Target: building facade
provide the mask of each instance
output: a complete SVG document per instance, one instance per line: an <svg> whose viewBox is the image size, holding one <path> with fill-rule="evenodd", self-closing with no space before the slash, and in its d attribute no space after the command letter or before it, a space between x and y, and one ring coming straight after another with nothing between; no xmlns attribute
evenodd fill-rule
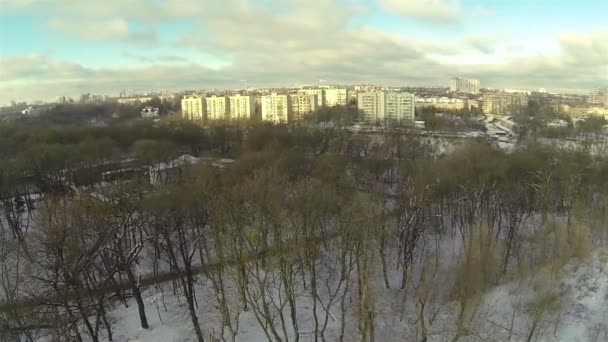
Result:
<svg viewBox="0 0 608 342"><path fill-rule="evenodd" d="M205 98L207 119L210 120L229 120L229 104L228 99L224 96L214 96L209 97Z"/></svg>
<svg viewBox="0 0 608 342"><path fill-rule="evenodd" d="M528 105L528 96L523 93L506 93L502 92L500 93L487 93L483 95L482 102L482 110L484 114L505 115L509 116L514 114L517 111L522 109Z"/></svg>
<svg viewBox="0 0 608 342"><path fill-rule="evenodd" d="M287 95L272 93L273 94L261 96L260 100L261 104L261 108L262 120L275 123L287 123L290 118L290 111L289 96Z"/></svg>
<svg viewBox="0 0 608 342"><path fill-rule="evenodd" d="M385 113L386 111L385 106L386 104L385 93L381 91L376 91L374 92L366 92L358 94L357 103L358 109L362 112L364 116L364 121L372 123L383 122L385 118Z"/></svg>
<svg viewBox="0 0 608 342"><path fill-rule="evenodd" d="M313 94L312 95L302 94L293 94L289 96L290 100L291 114L293 115L293 119L298 120L311 113L319 108L318 103L318 96Z"/></svg>
<svg viewBox="0 0 608 342"><path fill-rule="evenodd" d="M412 94L404 92L387 92L385 95L385 112L384 117L386 122L393 123L404 123L413 124L415 115L415 96Z"/></svg>
<svg viewBox="0 0 608 342"><path fill-rule="evenodd" d="M317 98L317 108L321 107L325 105L325 89L315 88L311 89L302 89L298 91L299 94L312 95L316 96Z"/></svg>
<svg viewBox="0 0 608 342"><path fill-rule="evenodd" d="M450 91L460 93L470 93L475 94L479 93L480 84L479 80L473 79L468 79L460 77L457 77L450 79Z"/></svg>
<svg viewBox="0 0 608 342"><path fill-rule="evenodd" d="M347 105L348 101L348 96L346 88L329 88L324 90L325 97L324 104L329 107L338 106L343 106Z"/></svg>
<svg viewBox="0 0 608 342"><path fill-rule="evenodd" d="M182 116L184 119L196 121L201 121L205 119L206 115L206 105L205 101L203 97L199 95L187 95L183 97L181 102Z"/></svg>
<svg viewBox="0 0 608 342"><path fill-rule="evenodd" d="M229 101L230 119L250 119L255 112L255 100L254 96L245 96L239 94L229 97Z"/></svg>
<svg viewBox="0 0 608 342"><path fill-rule="evenodd" d="M593 105L600 106L608 107L608 88L606 89L599 89L591 93L589 97L589 104Z"/></svg>

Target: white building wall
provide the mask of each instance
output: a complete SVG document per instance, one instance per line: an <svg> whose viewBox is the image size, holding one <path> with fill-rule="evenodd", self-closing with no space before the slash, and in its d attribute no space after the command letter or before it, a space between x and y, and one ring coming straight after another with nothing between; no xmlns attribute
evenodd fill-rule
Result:
<svg viewBox="0 0 608 342"><path fill-rule="evenodd" d="M277 123L287 123L289 120L290 113L289 99L288 95L281 95L274 93L270 95L265 95L261 97L261 104L262 120Z"/></svg>

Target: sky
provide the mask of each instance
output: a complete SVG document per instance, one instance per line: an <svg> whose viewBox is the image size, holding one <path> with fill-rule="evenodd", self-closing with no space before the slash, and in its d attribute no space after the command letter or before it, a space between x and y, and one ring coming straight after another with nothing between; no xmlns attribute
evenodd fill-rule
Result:
<svg viewBox="0 0 608 342"><path fill-rule="evenodd" d="M450 77L460 76L480 79L482 87L559 91L564 92L585 92L608 85L608 1L600 0L146 0L0 0L0 104L6 104L12 100L53 100L60 96L77 96L82 93L116 95L123 90L143 91L242 88L246 79L248 87L314 85L322 80L326 83L370 83L391 86L447 86Z"/></svg>

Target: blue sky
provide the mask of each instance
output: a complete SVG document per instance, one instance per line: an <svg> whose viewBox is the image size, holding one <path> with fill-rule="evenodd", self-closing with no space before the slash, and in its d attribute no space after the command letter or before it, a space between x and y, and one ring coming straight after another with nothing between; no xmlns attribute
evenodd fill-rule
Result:
<svg viewBox="0 0 608 342"><path fill-rule="evenodd" d="M52 99L62 95L75 96L86 91L114 95L124 89L145 90L167 90L239 87L241 79L247 79L250 86L314 84L320 79L347 83L370 82L389 85L445 85L449 76L460 75L479 78L484 86L534 89L541 87L557 91L585 91L608 84L608 2L596 0L571 1L521 0L137 0L75 1L71 0L0 0L0 104L13 100Z"/></svg>

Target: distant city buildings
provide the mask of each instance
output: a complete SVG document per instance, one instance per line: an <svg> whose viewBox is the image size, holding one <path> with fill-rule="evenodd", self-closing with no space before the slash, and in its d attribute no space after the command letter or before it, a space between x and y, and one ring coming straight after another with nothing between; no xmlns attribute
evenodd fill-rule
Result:
<svg viewBox="0 0 608 342"><path fill-rule="evenodd" d="M321 107L325 105L325 100L326 96L325 93L325 89L319 88L312 88L310 89L302 89L298 91L298 93L308 95L313 95L317 97L317 107Z"/></svg>
<svg viewBox="0 0 608 342"><path fill-rule="evenodd" d="M324 90L325 96L324 105L329 107L338 106L344 106L348 103L347 88L329 88Z"/></svg>
<svg viewBox="0 0 608 342"><path fill-rule="evenodd" d="M354 86L354 91L357 92L372 92L377 90L379 89L375 86L371 84L359 84Z"/></svg>
<svg viewBox="0 0 608 342"><path fill-rule="evenodd" d="M109 97L105 95L99 95L87 93L83 94L81 94L79 101L81 103L99 103L107 101Z"/></svg>
<svg viewBox="0 0 608 342"><path fill-rule="evenodd" d="M414 123L415 109L415 96L412 94L404 92L387 92L385 96L386 103L385 108L385 121L392 123Z"/></svg>
<svg viewBox="0 0 608 342"><path fill-rule="evenodd" d="M201 121L205 119L206 115L206 103L203 97L199 95L187 95L183 97L181 102L182 114L182 118L195 121Z"/></svg>
<svg viewBox="0 0 608 342"><path fill-rule="evenodd" d="M415 98L413 94L402 92L395 92L374 91L370 92L358 93L358 109L363 113L365 121L370 122L379 122L402 123L413 124L415 112Z"/></svg>
<svg viewBox="0 0 608 342"><path fill-rule="evenodd" d="M511 93L501 92L499 93L485 93L482 98L482 110L484 114L503 115L511 115L518 110L528 106L528 96L524 93Z"/></svg>
<svg viewBox="0 0 608 342"><path fill-rule="evenodd" d="M150 96L136 96L134 97L125 97L117 98L116 101L120 104L131 105L135 105L144 103L149 101L153 98Z"/></svg>
<svg viewBox="0 0 608 342"><path fill-rule="evenodd" d="M284 94L271 93L273 94L261 96L260 100L261 104L261 108L262 120L271 122L276 123L288 123L290 114L289 95Z"/></svg>
<svg viewBox="0 0 608 342"><path fill-rule="evenodd" d="M468 79L460 77L450 78L450 91L458 93L470 93L475 94L479 93L480 84L479 80L473 79Z"/></svg>
<svg viewBox="0 0 608 342"><path fill-rule="evenodd" d="M416 108L434 107L438 109L449 110L458 110L469 109L474 106L477 107L478 105L477 101L473 100L467 100L458 98L442 97L416 97L416 102L415 104Z"/></svg>
<svg viewBox="0 0 608 342"><path fill-rule="evenodd" d="M608 88L604 88L606 89L599 89L595 91L592 92L589 97L589 104L593 105L600 106L608 107Z"/></svg>
<svg viewBox="0 0 608 342"><path fill-rule="evenodd" d="M377 122L384 121L385 109L385 93L381 91L375 91L373 92L367 92L359 93L357 101L358 108L363 114L365 122Z"/></svg>
<svg viewBox="0 0 608 342"><path fill-rule="evenodd" d="M293 115L293 119L297 120L301 119L306 115L311 113L319 108L318 102L318 96L314 94L309 95L305 94L292 94L288 96L290 101L289 101L291 108L291 114Z"/></svg>
<svg viewBox="0 0 608 342"><path fill-rule="evenodd" d="M225 120L229 119L229 102L227 97L223 96L219 96L213 95L213 96L205 98L206 112L206 118L209 120Z"/></svg>
<svg viewBox="0 0 608 342"><path fill-rule="evenodd" d="M229 111L231 119L250 119L255 112L255 96L245 96L238 94L229 97Z"/></svg>

